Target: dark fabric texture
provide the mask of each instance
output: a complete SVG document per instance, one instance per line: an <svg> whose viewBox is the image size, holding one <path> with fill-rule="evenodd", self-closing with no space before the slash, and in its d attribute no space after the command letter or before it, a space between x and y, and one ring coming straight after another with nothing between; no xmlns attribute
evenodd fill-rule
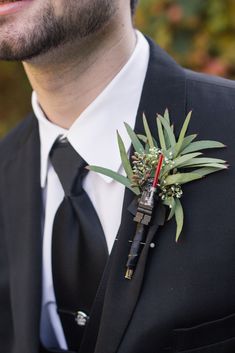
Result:
<svg viewBox="0 0 235 353"><path fill-rule="evenodd" d="M69 349L77 351L81 343L85 327L78 325L75 320L77 312L80 311L84 313L89 317L91 309L108 257L108 252L104 233L98 217L94 208L88 196L81 185L84 177L89 171L85 168L87 164L77 153L69 143L68 141L59 141L58 139L55 143L50 154L50 160L60 180L65 193L65 196L55 215L52 239L52 266L53 280L58 311L62 324Z"/></svg>
<svg viewBox="0 0 235 353"><path fill-rule="evenodd" d="M156 113L163 113L166 107L169 109L176 133L178 134L187 112L192 109L193 114L188 134L197 133L199 139L212 139L220 141L227 145L226 149L208 151L208 155L228 160L229 169L184 186L184 192L182 201L185 213L185 220L183 232L179 242L175 243L175 222L171 221L158 228L153 237L155 248L144 250L141 261L143 267L138 269L132 281L124 280L125 266L129 249L129 241L133 236L135 229L133 217L127 209L134 197L127 189L124 200L121 225L94 303L89 324L86 329L80 353L162 353L166 352L203 353L234 353L235 277L235 220L234 216L235 200L235 83L231 81L195 73L181 68L163 51L150 41L151 56L140 103L138 110L135 131L143 134L142 115L144 111L151 129L157 140L156 123ZM39 353L39 332L41 296L41 235L40 164L40 149L36 117L32 115L22 123L0 143L0 328L0 353Z"/></svg>

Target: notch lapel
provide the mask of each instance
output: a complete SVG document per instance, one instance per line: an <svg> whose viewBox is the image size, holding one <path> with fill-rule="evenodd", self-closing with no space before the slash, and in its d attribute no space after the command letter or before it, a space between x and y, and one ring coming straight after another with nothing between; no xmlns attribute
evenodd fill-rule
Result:
<svg viewBox="0 0 235 353"><path fill-rule="evenodd" d="M111 256L111 261L105 294L102 314L95 353L116 353L137 304L141 289L144 276L145 266L147 262L149 243L154 234L149 234L149 238L142 252L137 269L131 282L125 279L125 267L129 250L129 240L133 239L135 231L136 225L133 221L133 217L127 209L134 196L128 189L125 194L121 225L118 234L118 240L115 244ZM143 134L142 114L145 112L152 133L156 135L156 124L155 119L157 113L163 114L166 108L169 108L171 116L177 124L176 128L179 129L185 117L185 78L183 70L162 50L151 41L149 41L150 47L150 59L141 99L137 115L135 130L138 133Z"/></svg>
<svg viewBox="0 0 235 353"><path fill-rule="evenodd" d="M38 129L36 119L32 116L27 123L27 127L20 137L20 141L13 151L4 168L4 194L6 235L8 244L10 271L10 287L12 302L12 310L15 339L15 347L13 352L28 352L32 353L37 352L39 343L39 328L41 301L41 203L40 176L40 155Z"/></svg>

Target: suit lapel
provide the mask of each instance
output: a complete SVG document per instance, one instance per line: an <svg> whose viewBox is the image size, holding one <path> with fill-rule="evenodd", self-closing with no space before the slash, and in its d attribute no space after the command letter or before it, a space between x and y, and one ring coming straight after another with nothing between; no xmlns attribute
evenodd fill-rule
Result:
<svg viewBox="0 0 235 353"><path fill-rule="evenodd" d="M145 265L147 261L148 249L148 243L144 248L140 258L138 268L133 279L129 281L124 278L125 272L125 267L129 250L129 240L132 239L135 232L136 225L133 221L133 217L127 209L133 197L131 192L127 189L124 200L122 219L116 242L111 255L112 262L110 266L101 320L95 353L112 353L116 352L130 320L138 300L141 289L144 276ZM183 70L175 64L173 60L150 40L150 60L140 103L137 115L135 131L139 133L143 133L142 120L143 111L146 114L150 128L153 133L157 130L155 121L156 113L163 113L166 108L169 108L172 117L180 127L185 116L185 79ZM149 242L153 234L149 234Z"/></svg>
<svg viewBox="0 0 235 353"><path fill-rule="evenodd" d="M36 352L38 344L40 311L41 303L41 224L40 217L41 213L40 174L40 163L39 140L36 118L30 120L30 124L21 136L19 144L6 164L4 169L5 193L4 197L5 203L6 231L9 249L10 276L10 280L12 303L12 311L15 335L15 343L17 347L17 351L23 352L30 351L31 353Z"/></svg>

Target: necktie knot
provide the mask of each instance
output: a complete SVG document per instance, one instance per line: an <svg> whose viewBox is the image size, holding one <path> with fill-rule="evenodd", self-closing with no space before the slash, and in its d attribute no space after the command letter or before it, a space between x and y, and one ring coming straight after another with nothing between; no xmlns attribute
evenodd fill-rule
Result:
<svg viewBox="0 0 235 353"><path fill-rule="evenodd" d="M87 164L79 154L75 150L68 141L67 138L63 140L57 140L54 144L50 153L50 159L53 166L59 178L63 188L66 196L75 195L79 193L82 187L82 179L88 171L84 168Z"/></svg>

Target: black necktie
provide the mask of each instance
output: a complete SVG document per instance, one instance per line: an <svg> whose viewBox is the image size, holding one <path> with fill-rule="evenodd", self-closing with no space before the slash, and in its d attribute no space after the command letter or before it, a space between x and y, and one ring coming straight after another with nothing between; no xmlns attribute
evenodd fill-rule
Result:
<svg viewBox="0 0 235 353"><path fill-rule="evenodd" d="M98 288L108 256L107 246L101 224L94 208L88 196L82 186L82 181L87 172L85 168L86 164L76 151L72 147L67 140L63 141L56 141L52 149L50 156L51 162L62 184L65 194L64 198L56 213L53 226L52 249L52 266L54 287L58 310L69 349L74 351L78 351L86 322L89 318L90 310Z"/></svg>

